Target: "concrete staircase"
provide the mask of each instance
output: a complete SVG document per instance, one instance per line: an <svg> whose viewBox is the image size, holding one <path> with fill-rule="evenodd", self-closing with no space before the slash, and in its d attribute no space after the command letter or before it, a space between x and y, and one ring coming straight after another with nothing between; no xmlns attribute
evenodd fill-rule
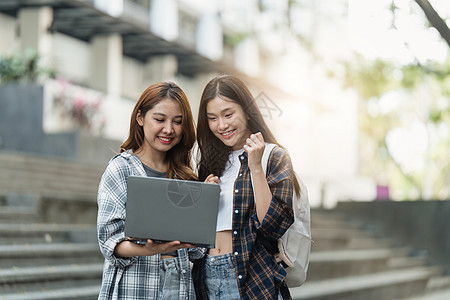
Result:
<svg viewBox="0 0 450 300"><path fill-rule="evenodd" d="M96 241L96 193L101 174L104 170L104 165L83 164L67 161L0 151L0 300L21 299L96 299L100 288L103 260ZM431 300L450 299L450 279L440 267L429 265L426 254L399 244L392 240L377 235L375 227L350 221L346 216L334 211L312 210L313 244L307 282L302 286L291 290L294 299L389 299Z"/></svg>
<svg viewBox="0 0 450 300"><path fill-rule="evenodd" d="M101 174L106 166L81 164L64 160L50 159L34 156L3 152L0 151L0 300L21 299L97 299L100 287L103 261L96 239L96 193Z"/></svg>
<svg viewBox="0 0 450 300"><path fill-rule="evenodd" d="M312 228L313 242L307 281L300 287L291 289L292 299L362 299L366 300L393 299L450 299L450 277L446 276L442 267L429 265L426 254L399 244L392 240L379 236L375 227L369 225L350 221L348 217L335 211L312 210Z"/></svg>

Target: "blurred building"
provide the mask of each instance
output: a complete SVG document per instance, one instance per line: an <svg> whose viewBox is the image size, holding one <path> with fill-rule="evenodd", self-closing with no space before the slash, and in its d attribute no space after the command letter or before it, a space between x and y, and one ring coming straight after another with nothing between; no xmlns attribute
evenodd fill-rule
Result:
<svg viewBox="0 0 450 300"><path fill-rule="evenodd" d="M297 171L309 187L312 206L333 204L340 199L374 199L375 187L372 182L358 177L358 147L357 96L349 92L344 92L338 83L327 77L325 65L333 67L333 55L345 53L347 1L334 1L332 6L324 5L326 1L313 1L306 6L294 5L295 1L270 1L111 0L0 0L0 54L6 55L32 48L38 51L46 63L55 67L57 79L43 81L43 131L47 134L59 134L72 131L79 125L71 112L82 109L89 120L89 130L92 135L122 142L127 136L131 110L143 90L153 82L171 80L179 84L187 93L195 116L203 87L214 75L222 73L235 74L249 84L267 121L281 142L290 151ZM325 60L318 64L306 45L313 45Z"/></svg>

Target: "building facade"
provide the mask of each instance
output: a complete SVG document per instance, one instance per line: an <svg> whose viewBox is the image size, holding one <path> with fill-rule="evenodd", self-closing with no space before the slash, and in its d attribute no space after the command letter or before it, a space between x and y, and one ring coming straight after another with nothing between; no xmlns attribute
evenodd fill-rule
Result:
<svg viewBox="0 0 450 300"><path fill-rule="evenodd" d="M307 7L291 7L291 1L259 1L117 0L30 0L10 1L0 1L0 54L4 56L33 49L39 53L42 63L52 67L56 72L56 78L43 80L44 90L43 127L44 133L55 134L72 131L80 126L80 121L73 117L73 111L81 111L82 117L89 118L88 129L93 135L123 142L128 133L129 115L142 91L153 82L171 80L177 83L185 90L191 103L195 119L203 86L214 76L223 73L234 74L242 78L251 88L267 121L283 145L290 150L297 172L309 183L312 205L331 205L341 197L369 198L373 195L351 194L354 188L350 182L367 186L366 181L358 179L357 122L357 97L341 90L337 85L326 78L324 69L313 64L313 58L302 46L299 35L315 37L320 49L326 48L323 32L328 32L316 24L320 16L318 4ZM345 9L345 1L341 1L335 10Z"/></svg>

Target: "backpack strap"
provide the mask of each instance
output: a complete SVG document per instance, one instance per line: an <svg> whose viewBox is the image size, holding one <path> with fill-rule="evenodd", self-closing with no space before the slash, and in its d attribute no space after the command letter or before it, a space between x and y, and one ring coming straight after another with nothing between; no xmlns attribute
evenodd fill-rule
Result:
<svg viewBox="0 0 450 300"><path fill-rule="evenodd" d="M263 154L261 159L261 163L262 167L265 177L267 176L267 170L269 157L271 152L276 145L277 144L265 143L265 146ZM251 177L252 186L253 188L253 177Z"/></svg>
<svg viewBox="0 0 450 300"><path fill-rule="evenodd" d="M267 172L268 162L270 155L271 151L278 145L270 143L265 143L265 146L262 158L261 159L261 163L265 176L267 176Z"/></svg>
<svg viewBox="0 0 450 300"><path fill-rule="evenodd" d="M270 155L270 154L275 146L277 146L276 144L266 143L265 142L265 146L263 154L261 159L261 163L262 167L265 177L267 176L267 172L268 162ZM273 255L274 255L278 252L278 248L277 243L272 244L267 240L260 235L258 230L257 232L258 240L260 241L267 251ZM252 186L253 188L253 177L251 177Z"/></svg>

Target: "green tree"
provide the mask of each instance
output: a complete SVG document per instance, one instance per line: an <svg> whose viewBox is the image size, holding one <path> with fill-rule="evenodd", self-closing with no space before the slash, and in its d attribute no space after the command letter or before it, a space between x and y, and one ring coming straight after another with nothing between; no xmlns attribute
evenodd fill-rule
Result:
<svg viewBox="0 0 450 300"><path fill-rule="evenodd" d="M431 26L435 28L450 47L450 30L447 25L445 21L438 13L430 3L428 0L415 0L416 2L424 12L425 16L429 22Z"/></svg>

